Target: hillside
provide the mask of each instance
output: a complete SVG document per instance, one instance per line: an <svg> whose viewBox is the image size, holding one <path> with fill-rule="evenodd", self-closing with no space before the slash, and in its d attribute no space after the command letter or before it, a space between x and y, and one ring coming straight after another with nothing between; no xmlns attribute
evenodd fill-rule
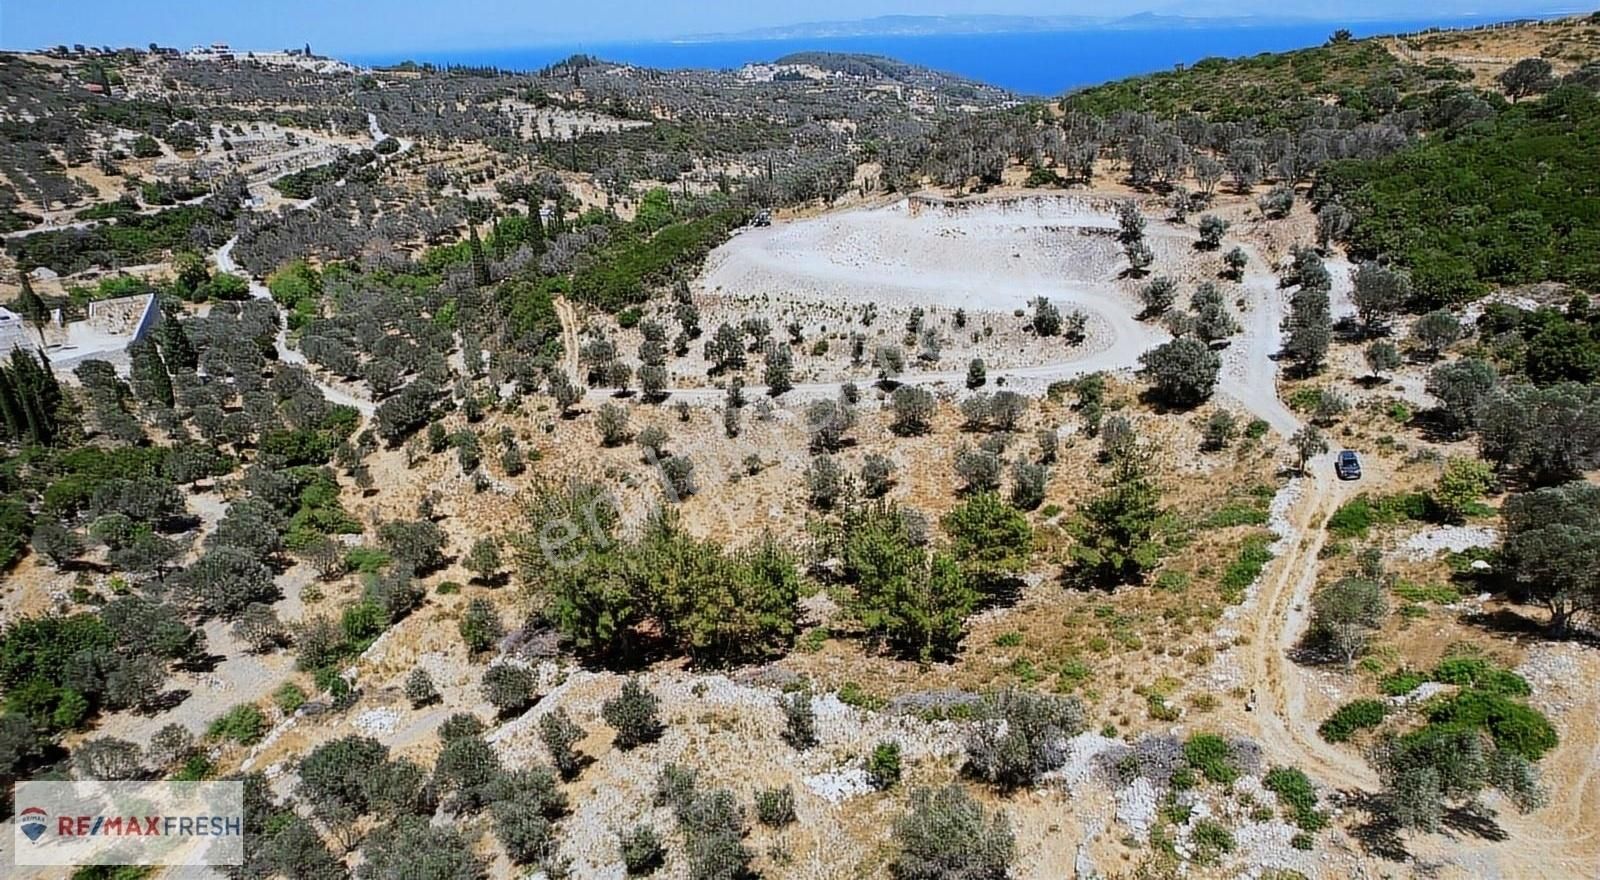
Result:
<svg viewBox="0 0 1600 880"><path fill-rule="evenodd" d="M806 52L732 71L657 70L578 55L533 73L409 64L374 71L134 48L0 55L0 299L7 304L0 356L0 802L15 779L230 781L245 792L243 880L904 880L1535 879L1588 876L1600 861L1600 576L1600 307L1600 91L1576 22L1404 38L1420 52L1554 51L1494 62L1405 57L1393 40L1351 40L1110 83L1045 104L883 57ZM162 880L178 871L135 866L79 871L72 880Z"/></svg>

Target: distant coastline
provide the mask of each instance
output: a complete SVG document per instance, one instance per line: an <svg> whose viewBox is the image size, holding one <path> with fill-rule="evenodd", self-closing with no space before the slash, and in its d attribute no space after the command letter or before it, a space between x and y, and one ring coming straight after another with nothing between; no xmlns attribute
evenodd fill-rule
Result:
<svg viewBox="0 0 1600 880"><path fill-rule="evenodd" d="M1152 30L1129 27L993 33L772 38L569 44L505 48L351 54L345 59L366 66L383 66L409 60L440 65L490 66L515 71L537 70L574 54L587 54L609 60L662 69L735 69L749 63L766 62L794 52L817 50L881 55L978 80L1025 95L1054 95L1079 87L1193 63L1207 57L1231 57L1321 45L1336 26L1325 22L1299 22L1261 26L1210 26L1192 23L1158 30L1162 37L1152 40ZM1468 27L1487 23L1482 17L1443 17L1381 22L1353 22L1346 26L1358 37L1415 31L1433 27Z"/></svg>

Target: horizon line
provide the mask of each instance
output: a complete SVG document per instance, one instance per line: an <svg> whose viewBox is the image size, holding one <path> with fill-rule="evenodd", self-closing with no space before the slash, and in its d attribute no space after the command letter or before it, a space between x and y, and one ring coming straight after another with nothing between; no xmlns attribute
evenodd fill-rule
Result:
<svg viewBox="0 0 1600 880"><path fill-rule="evenodd" d="M656 45L713 45L723 43L772 43L803 39L833 40L893 37L909 39L946 36L982 36L1140 30L1136 19L1155 18L1151 30L1159 30L1160 21L1239 22L1239 29L1277 25L1387 24L1426 21L1430 18L1410 14L1399 16L1343 16L1339 17L1235 15L1171 15L1146 11L1118 17L1099 19L1086 18L1080 25L1055 28L947 31L942 33L895 33L792 36L773 33L784 28L798 29L828 25L850 25L897 18L946 19L1016 18L1050 19L1070 16L1003 15L987 13L952 15L882 15L862 18L799 22L787 25L776 25L742 31L648 37L601 37L565 36L506 43L397 48L342 48L323 53L322 57L335 59L420 53L506 51L521 49ZM1557 11L1520 14L1485 12L1465 12L1439 17L1458 21L1469 19L1495 19L1503 22L1558 19L1591 11L1587 7ZM119 45L80 43L88 48L134 49L144 51L150 44L182 50L192 48L147 40ZM31 47L0 46L0 51L21 54L39 53L57 47L81 44L59 42ZM229 46L236 52L278 51L282 48L234 46Z"/></svg>

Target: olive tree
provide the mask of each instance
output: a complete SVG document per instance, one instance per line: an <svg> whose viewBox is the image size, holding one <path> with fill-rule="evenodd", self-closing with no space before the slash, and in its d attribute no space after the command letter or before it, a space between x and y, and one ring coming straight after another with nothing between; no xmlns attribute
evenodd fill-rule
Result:
<svg viewBox="0 0 1600 880"><path fill-rule="evenodd" d="M1384 374L1398 368L1401 363L1401 356L1397 347L1391 342L1384 340L1379 340L1369 344L1364 351L1365 362L1374 377L1380 377Z"/></svg>
<svg viewBox="0 0 1600 880"><path fill-rule="evenodd" d="M1419 318L1412 327L1411 338L1429 359L1437 359L1444 350L1461 338L1462 334L1461 324L1450 312L1441 309L1430 312Z"/></svg>
<svg viewBox="0 0 1600 880"><path fill-rule="evenodd" d="M582 765L581 755L573 748L584 737L584 731L573 721L565 710L559 707L540 718L540 738L550 755L552 764L563 779L570 780L576 777Z"/></svg>
<svg viewBox="0 0 1600 880"><path fill-rule="evenodd" d="M1395 314L1400 310L1411 297L1411 283L1409 275L1403 271L1387 267L1374 262L1367 261L1359 264L1352 272L1352 299L1359 318L1369 334L1377 331Z"/></svg>
<svg viewBox="0 0 1600 880"><path fill-rule="evenodd" d="M891 430L902 436L911 436L925 434L930 428L935 409L935 402L932 393L923 388L907 385L895 389L890 399L890 405L892 412Z"/></svg>
<svg viewBox="0 0 1600 880"><path fill-rule="evenodd" d="M1204 343L1194 338L1181 338L1163 344L1141 355L1143 374L1151 384L1153 395L1164 402L1181 407L1194 407L1210 397L1219 377L1221 366L1220 356Z"/></svg>
<svg viewBox="0 0 1600 880"><path fill-rule="evenodd" d="M464 643L470 654L479 655L491 649L505 633L499 615L493 605L486 599L480 597L470 600L457 627Z"/></svg>
<svg viewBox="0 0 1600 880"><path fill-rule="evenodd" d="M432 704L440 700L440 696L428 672L419 667L408 674L403 684L403 695L413 709L421 708Z"/></svg>
<svg viewBox="0 0 1600 880"><path fill-rule="evenodd" d="M1203 250L1213 251L1218 249L1229 226L1228 222L1214 215L1206 214L1199 219L1198 227L1200 236L1196 246Z"/></svg>
<svg viewBox="0 0 1600 880"><path fill-rule="evenodd" d="M1600 487L1579 480L1565 485L1513 495L1501 509L1505 528L1504 555L1509 571L1528 596L1549 609L1551 630L1564 632L1576 615L1600 611L1600 528Z"/></svg>
<svg viewBox="0 0 1600 880"><path fill-rule="evenodd" d="M1313 597L1310 635L1313 642L1341 659L1348 670L1357 658L1364 652L1372 633L1380 626L1387 609L1387 603L1382 586L1374 581L1362 578L1345 578L1319 590Z"/></svg>

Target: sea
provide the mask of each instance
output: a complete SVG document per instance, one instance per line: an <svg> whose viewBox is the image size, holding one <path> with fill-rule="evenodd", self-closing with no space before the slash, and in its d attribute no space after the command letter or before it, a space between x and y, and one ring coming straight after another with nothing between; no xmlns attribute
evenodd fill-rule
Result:
<svg viewBox="0 0 1600 880"><path fill-rule="evenodd" d="M798 51L830 51L881 55L982 81L1023 95L1052 96L1080 87L1192 63L1210 57L1236 57L1322 45L1336 26L1325 22L1254 26L1204 26L922 36L871 36L749 40L567 44L495 49L395 52L346 56L346 60L371 67L408 60L444 65L491 66L514 71L536 70L577 53L659 69L735 69L748 63L770 61ZM1456 17L1348 24L1355 37L1408 32L1434 27L1465 27L1484 23L1485 19Z"/></svg>

